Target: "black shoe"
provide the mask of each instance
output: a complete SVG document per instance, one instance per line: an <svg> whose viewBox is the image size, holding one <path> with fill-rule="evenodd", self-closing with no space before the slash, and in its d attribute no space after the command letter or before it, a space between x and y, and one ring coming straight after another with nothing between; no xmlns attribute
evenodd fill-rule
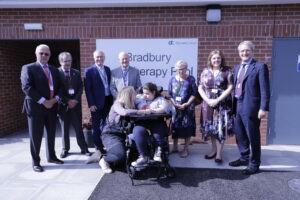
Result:
<svg viewBox="0 0 300 200"><path fill-rule="evenodd" d="M81 150L81 154L85 154L87 156L91 156L92 154L93 153L89 152L89 150Z"/></svg>
<svg viewBox="0 0 300 200"><path fill-rule="evenodd" d="M38 172L43 172L44 170L42 166L40 165L33 165L33 171Z"/></svg>
<svg viewBox="0 0 300 200"><path fill-rule="evenodd" d="M50 163L61 164L65 164L64 163L63 161L58 159L59 158L54 158L56 159L51 159L47 161Z"/></svg>
<svg viewBox="0 0 300 200"><path fill-rule="evenodd" d="M68 155L68 151L64 150L63 150L60 155L60 158L66 158Z"/></svg>
<svg viewBox="0 0 300 200"><path fill-rule="evenodd" d="M216 158L215 161L215 163L221 164L223 162L222 159L220 159Z"/></svg>
<svg viewBox="0 0 300 200"><path fill-rule="evenodd" d="M205 159L212 159L216 157L216 153L211 156L207 155L204 156Z"/></svg>
<svg viewBox="0 0 300 200"><path fill-rule="evenodd" d="M248 162L246 161L241 161L239 158L238 160L230 162L229 165L230 166L235 167L244 166L248 166Z"/></svg>
<svg viewBox="0 0 300 200"><path fill-rule="evenodd" d="M242 170L242 174L247 175L251 175L259 172L259 168L257 167L247 167L246 169Z"/></svg>

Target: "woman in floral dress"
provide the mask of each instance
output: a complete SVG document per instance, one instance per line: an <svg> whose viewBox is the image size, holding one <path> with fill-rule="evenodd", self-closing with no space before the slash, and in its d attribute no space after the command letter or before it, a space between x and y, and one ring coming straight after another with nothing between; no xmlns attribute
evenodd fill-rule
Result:
<svg viewBox="0 0 300 200"><path fill-rule="evenodd" d="M233 125L232 110L232 97L231 93L233 86L233 78L232 73L229 67L225 66L225 61L222 52L218 50L214 50L209 54L207 68L205 68L201 74L200 83L198 90L200 94L203 99L201 106L200 125L200 129L203 135L203 138L206 140L210 138L212 142L212 150L210 154L205 155L205 159L211 159L215 158L215 163L222 163L222 158L221 154L225 140L228 135L232 134Z"/></svg>
<svg viewBox="0 0 300 200"><path fill-rule="evenodd" d="M180 60L176 62L175 67L178 74L171 78L168 89L168 94L173 105L174 105L175 109L173 113L172 122L172 136L174 140L173 152L178 152L178 138L185 139L185 145L183 150L180 155L182 157L187 157L189 153L188 148L190 141L191 136L195 136L196 125L195 120L195 106L194 101L197 94L197 88L196 84L195 79L192 75L187 75L187 69L188 65L184 60Z"/></svg>

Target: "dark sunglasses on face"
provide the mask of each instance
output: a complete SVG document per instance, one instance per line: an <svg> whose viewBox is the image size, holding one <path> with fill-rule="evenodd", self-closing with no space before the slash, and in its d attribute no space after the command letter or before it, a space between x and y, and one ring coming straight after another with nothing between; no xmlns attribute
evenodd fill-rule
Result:
<svg viewBox="0 0 300 200"><path fill-rule="evenodd" d="M50 54L41 52L39 53L42 57L42 55L49 56L49 55Z"/></svg>

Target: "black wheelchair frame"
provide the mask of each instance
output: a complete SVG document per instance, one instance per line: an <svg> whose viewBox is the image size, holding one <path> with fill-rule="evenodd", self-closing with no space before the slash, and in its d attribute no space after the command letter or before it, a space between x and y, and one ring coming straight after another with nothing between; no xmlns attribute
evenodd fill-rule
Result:
<svg viewBox="0 0 300 200"><path fill-rule="evenodd" d="M170 115L162 114L138 115L135 114L133 115L123 117L124 123L124 132L126 135L125 145L126 151L126 170L130 178L133 186L134 184L134 179L139 179L145 177L149 177L149 173L148 169L154 167L158 169L157 180L163 177L172 178L176 176L175 170L170 166L169 161L169 152L168 133L163 139L162 146L162 150L161 154L162 162L157 162L152 159L154 155L155 151L155 143L154 138L149 130L150 139L148 147L151 158L146 167L135 167L131 165L131 161L132 162L137 159L138 155L137 149L133 140L129 138L129 134L131 134L134 126L138 121L156 120L158 119L165 120L171 117ZM167 127L170 128L170 126Z"/></svg>

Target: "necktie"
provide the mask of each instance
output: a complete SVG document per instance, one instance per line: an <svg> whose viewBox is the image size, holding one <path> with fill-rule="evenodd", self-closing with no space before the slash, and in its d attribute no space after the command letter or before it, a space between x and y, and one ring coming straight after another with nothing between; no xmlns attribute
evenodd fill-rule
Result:
<svg viewBox="0 0 300 200"><path fill-rule="evenodd" d="M71 89L72 87L72 85L70 77L70 72L69 71L65 71L65 75L67 82L68 88Z"/></svg>
<svg viewBox="0 0 300 200"><path fill-rule="evenodd" d="M51 79L49 70L47 66L48 65L43 65L43 69L46 76L48 80L48 84L50 89L50 98L53 98L54 94L54 89L52 79Z"/></svg>
<svg viewBox="0 0 300 200"><path fill-rule="evenodd" d="M237 97L237 98L241 96L242 92L242 84L245 76L246 68L246 64L244 64L241 66L240 73L238 74L235 90L235 97Z"/></svg>
<svg viewBox="0 0 300 200"><path fill-rule="evenodd" d="M127 86L127 79L128 69L124 69L123 72L123 78L124 86Z"/></svg>

